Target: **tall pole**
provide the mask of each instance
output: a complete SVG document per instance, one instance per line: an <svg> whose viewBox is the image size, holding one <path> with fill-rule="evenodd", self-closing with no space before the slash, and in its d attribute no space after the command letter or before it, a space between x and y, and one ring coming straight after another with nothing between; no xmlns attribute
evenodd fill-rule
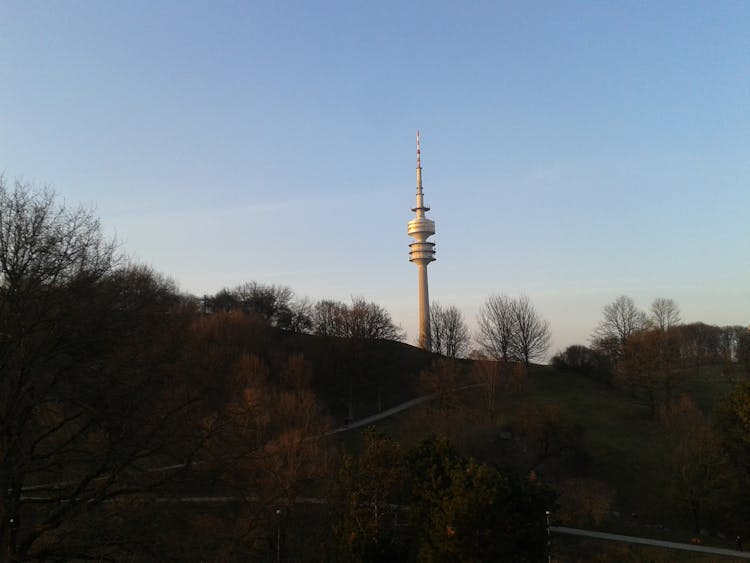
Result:
<svg viewBox="0 0 750 563"><path fill-rule="evenodd" d="M435 244L426 240L435 233L435 223L426 217L426 212L431 209L424 204L422 181L421 150L420 135L417 130L416 143L416 205L412 210L415 214L415 218L409 221L407 225L407 234L416 240L410 244L409 260L417 265L418 273L419 331L419 346L427 351L431 350L431 340L427 265L435 259Z"/></svg>
<svg viewBox="0 0 750 563"><path fill-rule="evenodd" d="M277 522L276 555L276 562L279 563L281 562L281 509L276 509Z"/></svg>
<svg viewBox="0 0 750 563"><path fill-rule="evenodd" d="M548 563L552 562L551 536L550 521L551 512L547 509L545 513L546 517L546 521L547 543L547 555Z"/></svg>

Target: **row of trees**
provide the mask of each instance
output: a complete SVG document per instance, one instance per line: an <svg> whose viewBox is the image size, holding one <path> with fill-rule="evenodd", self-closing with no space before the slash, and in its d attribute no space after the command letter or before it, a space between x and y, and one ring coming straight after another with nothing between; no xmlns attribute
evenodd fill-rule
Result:
<svg viewBox="0 0 750 563"><path fill-rule="evenodd" d="M574 345L559 353L553 359L553 363L559 367L601 374L608 372L614 373L618 365L635 360L634 356L641 355L646 347L650 347L659 354L659 360L673 368L682 368L721 363L747 365L750 361L750 331L745 326L729 326L721 327L698 322L681 325L681 311L674 300L667 298L655 299L648 312L640 310L629 296L620 296L603 308L603 318L592 334L590 347Z"/></svg>
<svg viewBox="0 0 750 563"><path fill-rule="evenodd" d="M319 301L313 308L311 317L312 321L313 332L320 335L364 339L377 339L400 340L403 336L401 329L393 322L389 313L381 306L375 303L369 302L360 297L353 297L350 305L343 302L328 300Z"/></svg>
<svg viewBox="0 0 750 563"><path fill-rule="evenodd" d="M511 297L503 294L489 296L480 308L477 318L478 329L473 338L478 348L471 350L472 335L461 311L453 305L444 306L437 302L432 302L430 310L430 323L432 346L432 351L449 358L458 358L467 356L488 358L505 363L520 362L528 366L532 360L542 359L546 356L550 343L549 323L541 317L527 296Z"/></svg>
<svg viewBox="0 0 750 563"><path fill-rule="evenodd" d="M204 298L203 307L204 312L227 311L240 311L260 317L271 326L295 332L347 338L401 340L404 332L394 322L386 309L361 297L353 297L350 303L327 299L312 303L306 299L298 299L289 287L248 282L231 289L224 289L213 296ZM550 336L548 323L540 317L527 296L512 298L505 295L492 295L483 304L477 319L479 328L475 338L481 352L499 361L521 361L528 365L532 360L543 358L549 349ZM438 302L432 302L430 310L430 323L432 351L449 358L466 357L471 352L472 334L461 311L453 305L445 306Z"/></svg>
<svg viewBox="0 0 750 563"><path fill-rule="evenodd" d="M729 362L744 361L750 348L750 333L745 326L732 326L720 327L699 323L681 324L681 315L679 307L674 300L667 298L658 298L653 301L648 312L640 310L631 298L623 295L604 307L602 320L592 334L592 347L608 355L614 362L620 357L628 339L637 333L655 331L672 335L676 347L675 352L685 364L692 362L698 365L725 361Z"/></svg>
<svg viewBox="0 0 750 563"><path fill-rule="evenodd" d="M323 300L313 303L306 299L297 299L292 289L285 286L262 284L254 281L242 284L232 289L224 289L213 296L206 296L203 301L203 312L238 311L258 317L271 326L292 332L349 338L401 340L403 332L393 321L388 311L378 304L366 301L363 297L352 297L350 304L334 300Z"/></svg>
<svg viewBox="0 0 750 563"><path fill-rule="evenodd" d="M443 306L438 302L432 302L430 311L432 351L448 358L472 357L490 359L502 363L521 362L527 366L534 360L544 359L548 351L550 343L549 323L541 317L527 296L512 297L502 294L488 296L477 314L477 331L473 339L477 347L472 349L472 335L461 311L453 305Z"/></svg>
<svg viewBox="0 0 750 563"><path fill-rule="evenodd" d="M663 453L664 468L670 476L665 494L690 515L695 532L705 525L708 515L718 516L731 498L741 498L750 474L747 470L750 453L747 440L750 403L747 380L710 405L710 394L700 394L703 411L686 391L688 375L699 373L696 368L708 367L701 372L723 387L729 382L745 379L750 371L750 331L744 326L719 327L698 323L682 324L679 306L670 298L655 298L648 311L641 311L628 296L620 296L604 307L602 320L593 332L590 347L581 345L571 346L553 358L553 365L561 369L573 370L626 389L631 400L645 404L656 428L664 440ZM748 518L741 511L734 515L736 519Z"/></svg>
<svg viewBox="0 0 750 563"><path fill-rule="evenodd" d="M592 338L594 345L603 348L613 345L622 346L629 336L640 330L647 328L657 328L662 331L666 331L680 323L681 317L679 307L672 299L664 298L656 298L651 305L650 314L639 309L630 297L622 295L603 308L603 319L594 331Z"/></svg>
<svg viewBox="0 0 750 563"><path fill-rule="evenodd" d="M233 311L240 310L247 314L256 315L272 326L282 329L297 332L309 332L311 326L310 311L311 307L307 299L297 300L292 289L286 286L276 285L267 285L253 281L241 284L231 289L223 289L213 296L206 296L203 300L203 312Z"/></svg>
<svg viewBox="0 0 750 563"><path fill-rule="evenodd" d="M449 358L456 358L468 356L490 358L504 363L521 362L528 366L532 360L542 359L546 356L550 343L549 323L540 316L528 297L524 295L514 298L503 294L489 296L481 307L477 317L478 329L474 339L477 345L477 349L471 350L472 336L461 311L454 306L443 306L437 302L433 302L430 309L431 319L432 351Z"/></svg>

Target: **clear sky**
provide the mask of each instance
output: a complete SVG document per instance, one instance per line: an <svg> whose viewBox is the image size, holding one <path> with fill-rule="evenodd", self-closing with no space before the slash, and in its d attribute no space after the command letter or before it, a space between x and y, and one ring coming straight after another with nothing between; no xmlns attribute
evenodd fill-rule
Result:
<svg viewBox="0 0 750 563"><path fill-rule="evenodd" d="M655 297L671 297L680 304L684 320L723 324L750 324L750 1L571 2L495 1L438 2L378 1L65 1L5 0L0 3L0 169L6 177L52 187L66 202L94 207L107 232L116 235L131 256L174 278L184 291L200 295L249 280L286 285L312 299L361 296L385 306L416 341L417 271L409 261L406 228L414 201L414 133L422 130L425 197L436 225L437 261L429 266L431 299L460 307L473 327L478 306L492 293L527 294L552 327L553 351L588 340L605 304L626 293L645 309Z"/></svg>

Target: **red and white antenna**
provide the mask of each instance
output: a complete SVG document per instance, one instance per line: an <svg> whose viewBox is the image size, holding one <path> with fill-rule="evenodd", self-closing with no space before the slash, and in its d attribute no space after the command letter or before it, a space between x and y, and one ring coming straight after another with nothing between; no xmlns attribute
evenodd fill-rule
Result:
<svg viewBox="0 0 750 563"><path fill-rule="evenodd" d="M421 168L421 153L420 134L419 130L417 130L416 135L416 150L417 168Z"/></svg>

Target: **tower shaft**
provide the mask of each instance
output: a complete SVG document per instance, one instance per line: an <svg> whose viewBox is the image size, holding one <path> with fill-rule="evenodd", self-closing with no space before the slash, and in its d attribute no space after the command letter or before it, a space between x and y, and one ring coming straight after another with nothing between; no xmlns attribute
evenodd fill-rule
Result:
<svg viewBox="0 0 750 563"><path fill-rule="evenodd" d="M431 350L431 331L430 322L429 299L427 268L427 264L417 264L418 271L419 311L419 346L426 350Z"/></svg>

